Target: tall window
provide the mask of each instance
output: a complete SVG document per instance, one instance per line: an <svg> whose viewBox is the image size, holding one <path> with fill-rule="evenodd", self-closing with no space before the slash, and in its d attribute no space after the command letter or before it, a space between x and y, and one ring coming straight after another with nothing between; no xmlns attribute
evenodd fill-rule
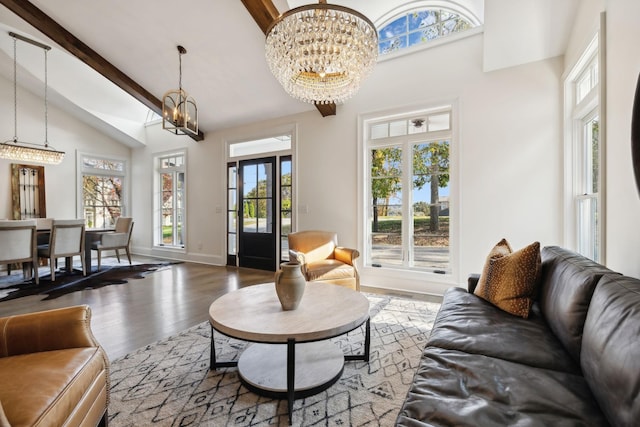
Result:
<svg viewBox="0 0 640 427"><path fill-rule="evenodd" d="M437 110L390 119L374 120L366 122L368 163L368 215L366 265L373 267L387 267L420 270L447 274L451 273L449 233L451 220L449 207L450 191L450 153L452 133L451 122L452 108L448 106Z"/></svg>
<svg viewBox="0 0 640 427"><path fill-rule="evenodd" d="M435 40L446 36L473 28L475 25L471 19L460 14L446 9L424 8L419 8L398 15L385 23L379 30L379 53L382 55Z"/></svg>
<svg viewBox="0 0 640 427"><path fill-rule="evenodd" d="M113 226L117 217L125 214L124 192L127 169L125 160L108 158L79 154L82 188L81 194L82 200L82 212L88 228L107 228Z"/></svg>
<svg viewBox="0 0 640 427"><path fill-rule="evenodd" d="M565 82L566 103L567 157L572 160L567 165L567 173L570 183L568 226L569 246L574 247L580 253L598 262L603 262L602 231L603 227L602 214L602 160L600 102L600 85L598 55L598 42L594 40Z"/></svg>
<svg viewBox="0 0 640 427"><path fill-rule="evenodd" d="M185 184L186 168L184 151L175 153L163 154L156 157L157 189L155 202L156 206L156 211L154 239L154 245L159 246L185 248L185 197L186 191Z"/></svg>

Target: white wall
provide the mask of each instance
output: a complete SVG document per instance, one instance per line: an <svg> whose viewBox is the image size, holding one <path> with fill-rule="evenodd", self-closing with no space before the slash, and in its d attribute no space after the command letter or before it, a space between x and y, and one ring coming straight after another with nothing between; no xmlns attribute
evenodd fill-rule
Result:
<svg viewBox="0 0 640 427"><path fill-rule="evenodd" d="M297 145L295 155L297 186L297 229L330 229L338 232L340 244L361 249L363 244L358 239L358 117L363 114L418 105L430 105L444 100L456 102L459 107L458 128L458 184L460 191L458 240L460 251L454 274L456 284L464 282L468 273L481 271L487 251L504 236L518 249L536 240L544 244L558 244L561 235L559 214L561 171L561 140L560 79L562 60L554 59L489 73L482 72L482 34L446 45L379 63L373 74L354 98L338 108L338 115L324 118L316 111L236 128L207 133L205 141L197 143L187 139L176 140L172 135L156 128L148 128L148 140L156 140L148 148L133 151L135 170L134 206L135 216L147 219L151 213L151 154L180 146L188 146L188 245L186 259L223 264L225 257L225 142L261 136L275 128L290 125L297 125ZM364 269L362 284L437 293L451 284L432 281L442 276L419 275L410 280L398 280L396 276L376 269L376 277ZM144 225L148 230L136 230L138 250L151 252L150 226Z"/></svg>
<svg viewBox="0 0 640 427"><path fill-rule="evenodd" d="M607 78L607 125L606 198L607 202L606 225L606 265L615 270L634 277L640 277L640 228L637 223L640 216L640 199L635 184L632 167L630 138L631 132L631 113L636 85L640 71L640 52L637 47L640 36L640 26L637 21L640 16L640 3L636 0L607 0L606 30Z"/></svg>
<svg viewBox="0 0 640 427"><path fill-rule="evenodd" d="M636 224L640 214L640 198L635 185L632 166L630 138L631 128L631 114L636 84L640 70L640 54L636 48L640 35L640 28L637 24L637 18L640 14L640 2L633 0L583 0L578 11L566 54L565 73L571 69L598 30L601 12L605 10L606 64L606 132L605 149L606 153L605 184L606 211L605 216L605 263L609 268L634 277L640 277L640 264L637 257L640 252L640 229Z"/></svg>
<svg viewBox="0 0 640 427"><path fill-rule="evenodd" d="M45 165L46 211L48 217L63 218L76 218L76 151L121 157L126 159L130 159L130 149L48 103L48 140L51 146L66 153L61 165ZM44 144L44 99L18 87L18 137L20 141ZM0 77L0 114L0 140L5 141L14 139L14 103L13 82ZM0 159L0 218L12 218L11 185L11 165L14 161Z"/></svg>

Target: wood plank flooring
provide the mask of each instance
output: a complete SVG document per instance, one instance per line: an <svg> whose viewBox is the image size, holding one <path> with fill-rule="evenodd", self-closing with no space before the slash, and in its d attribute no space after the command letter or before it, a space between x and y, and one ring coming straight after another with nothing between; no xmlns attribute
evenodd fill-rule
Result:
<svg viewBox="0 0 640 427"><path fill-rule="evenodd" d="M0 303L0 317L88 303L92 311L92 330L112 361L134 350L208 320L208 308L215 299L228 292L246 286L273 281L273 272L241 268L214 266L186 262L173 265L168 268L149 274L144 279L132 279L126 284L71 293L52 300L42 301L42 295L24 297ZM142 257L134 257L137 261L148 262L154 259ZM418 298L438 301L438 298L409 295ZM363 291L377 291L363 288Z"/></svg>

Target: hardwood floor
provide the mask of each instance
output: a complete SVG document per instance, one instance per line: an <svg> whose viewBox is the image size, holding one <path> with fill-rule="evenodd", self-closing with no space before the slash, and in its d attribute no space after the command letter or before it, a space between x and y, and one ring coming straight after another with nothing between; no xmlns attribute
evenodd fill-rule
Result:
<svg viewBox="0 0 640 427"><path fill-rule="evenodd" d="M144 279L131 279L128 283L71 293L55 299L43 301L43 295L28 296L0 303L0 317L88 303L92 310L92 330L112 361L136 349L208 320L208 308L215 299L228 292L245 286L273 281L273 272L241 268L214 266L186 262L173 265L168 268L149 274ZM133 256L136 261L147 262L153 259ZM438 301L438 298L410 295L417 298ZM362 289L374 293L375 289Z"/></svg>

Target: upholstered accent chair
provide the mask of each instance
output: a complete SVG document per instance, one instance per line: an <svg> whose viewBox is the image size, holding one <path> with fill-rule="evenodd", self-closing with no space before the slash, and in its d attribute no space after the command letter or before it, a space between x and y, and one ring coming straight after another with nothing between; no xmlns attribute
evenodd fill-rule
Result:
<svg viewBox="0 0 640 427"><path fill-rule="evenodd" d="M119 250L124 248L130 265L132 262L130 252L130 240L134 222L132 218L128 217L117 217L115 224L115 231L102 234L100 240L91 244L91 249L97 251L98 257L98 271L101 267L101 261L102 251L109 250L113 250L115 251L118 262L120 262L120 257Z"/></svg>
<svg viewBox="0 0 640 427"><path fill-rule="evenodd" d="M33 268L35 284L39 284L37 249L36 224L36 220L0 220L0 264L7 264L7 272L11 273L11 263L24 263L23 271L28 272L28 268ZM30 266L27 268L26 263Z"/></svg>
<svg viewBox="0 0 640 427"><path fill-rule="evenodd" d="M49 240L48 244L38 245L38 258L49 258L51 275L51 280L55 282L55 272L58 258L72 258L77 255L80 257L83 276L86 276L86 270L84 253L85 245L85 223L84 219L54 220L52 222ZM72 263L67 263L70 269Z"/></svg>
<svg viewBox="0 0 640 427"><path fill-rule="evenodd" d="M21 314L0 318L0 415L0 426L106 426L108 421L107 410L109 399L109 363L107 355L95 338L91 329L91 311L88 304L32 313Z"/></svg>
<svg viewBox="0 0 640 427"><path fill-rule="evenodd" d="M331 283L347 287L359 291L360 287L359 273L357 269L356 260L359 256L359 251L338 246L337 232L311 230L295 232L288 235L289 252L291 260L298 262L307 281L313 281Z"/></svg>

